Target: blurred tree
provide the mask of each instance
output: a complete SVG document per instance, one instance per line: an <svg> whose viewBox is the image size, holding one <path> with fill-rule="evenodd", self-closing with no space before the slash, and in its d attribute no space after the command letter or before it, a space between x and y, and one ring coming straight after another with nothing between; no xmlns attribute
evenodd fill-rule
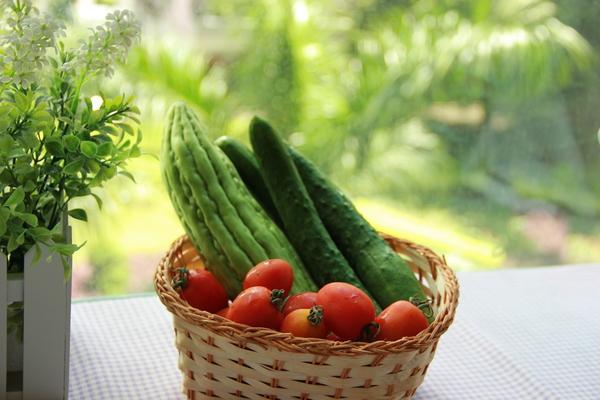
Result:
<svg viewBox="0 0 600 400"><path fill-rule="evenodd" d="M121 85L134 85L143 113L146 150L158 153L165 109L175 100L186 100L202 114L214 136L229 134L246 140L249 119L254 113L268 117L287 138L324 169L351 194L384 198L398 208L406 207L417 216L439 209L463 224L455 225L441 218L431 223L435 228L452 231L472 226L477 237L488 233L499 247L508 248L508 256L531 261L538 250L524 239L518 216L538 207L582 218L576 232L598 233L590 226L600 209L600 175L593 173L600 165L597 153L598 108L600 101L598 64L595 59L600 40L596 24L600 3L582 5L584 0L407 0L283 0L184 0L166 3L155 0L135 0L136 11L146 14L146 40L124 67ZM151 197L159 207L161 190L158 168L148 163L139 167L147 176L147 193L134 204L141 210ZM187 23L174 28L175 13L183 13ZM121 86L102 90L123 90Z"/></svg>

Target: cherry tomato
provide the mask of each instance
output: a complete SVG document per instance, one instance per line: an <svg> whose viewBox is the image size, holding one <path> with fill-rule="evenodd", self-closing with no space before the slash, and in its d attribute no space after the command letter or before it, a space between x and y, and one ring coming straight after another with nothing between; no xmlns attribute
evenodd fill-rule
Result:
<svg viewBox="0 0 600 400"><path fill-rule="evenodd" d="M228 318L233 321L255 327L263 327L278 330L283 319L283 315L280 311L280 306L283 300L283 290L271 290L262 286L255 286L244 290L236 297L229 307Z"/></svg>
<svg viewBox="0 0 600 400"><path fill-rule="evenodd" d="M255 286L262 286L271 289L280 289L284 290L286 296L290 291L293 284L294 276L293 269L288 262L280 259L269 259L258 264L251 269L247 274L242 285L244 289Z"/></svg>
<svg viewBox="0 0 600 400"><path fill-rule="evenodd" d="M225 307L216 313L218 315L224 318L228 318L229 307Z"/></svg>
<svg viewBox="0 0 600 400"><path fill-rule="evenodd" d="M196 261L200 258L199 254L197 250L191 242L185 241L180 248L180 250L175 256L175 265L180 266L187 266L192 263Z"/></svg>
<svg viewBox="0 0 600 400"><path fill-rule="evenodd" d="M194 270L190 270L184 267L178 269L173 281L173 287L180 292L180 296L192 306L198 309L214 313L227 306L228 302L227 294L224 288L210 271L202 269Z"/></svg>
<svg viewBox="0 0 600 400"><path fill-rule="evenodd" d="M393 303L383 310L375 320L379 325L379 332L375 340L396 340L408 336L413 336L417 334L428 327L428 323L427 319L421 310L416 306L408 301L402 300Z"/></svg>
<svg viewBox="0 0 600 400"><path fill-rule="evenodd" d="M187 268L191 270L198 269L206 269L202 260L198 258L197 258L193 261L192 261L186 265L186 269Z"/></svg>
<svg viewBox="0 0 600 400"><path fill-rule="evenodd" d="M318 291L317 298L317 304L323 306L325 323L329 329L343 340L357 340L361 335L362 331L365 326L372 322L375 317L375 307L372 301L363 291L352 285L344 282L333 282L324 286Z"/></svg>
<svg viewBox="0 0 600 400"><path fill-rule="evenodd" d="M287 300L285 305L283 309L283 314L287 315L293 311L299 309L309 309L316 305L317 292L306 292L298 294L292 296Z"/></svg>
<svg viewBox="0 0 600 400"><path fill-rule="evenodd" d="M293 334L295 336L300 337L325 338L328 330L323 320L323 309L319 306L314 306L309 309L296 309L289 313L283 320L280 331Z"/></svg>

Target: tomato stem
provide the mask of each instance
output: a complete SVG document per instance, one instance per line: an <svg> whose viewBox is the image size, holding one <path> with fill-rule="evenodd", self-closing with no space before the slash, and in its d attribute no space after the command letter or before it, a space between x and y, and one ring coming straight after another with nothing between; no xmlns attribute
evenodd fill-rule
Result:
<svg viewBox="0 0 600 400"><path fill-rule="evenodd" d="M379 333L380 331L380 324L374 321L371 321L371 322L364 326L361 333L360 340L369 342L375 339Z"/></svg>
<svg viewBox="0 0 600 400"><path fill-rule="evenodd" d="M430 299L425 299L417 297L410 297L409 302L418 307L423 313L428 320L429 320L433 317L433 313L432 302Z"/></svg>
<svg viewBox="0 0 600 400"><path fill-rule="evenodd" d="M175 290L180 291L184 289L187 285L189 279L190 273L188 269L184 267L182 267L177 269L175 275L172 280L172 285Z"/></svg>
<svg viewBox="0 0 600 400"><path fill-rule="evenodd" d="M323 309L323 307L316 305L310 308L309 314L307 318L311 325L316 326L317 326L321 323L324 316Z"/></svg>
<svg viewBox="0 0 600 400"><path fill-rule="evenodd" d="M282 311L283 307L284 306L286 301L285 290L281 289L273 289L271 292L271 303L280 311Z"/></svg>

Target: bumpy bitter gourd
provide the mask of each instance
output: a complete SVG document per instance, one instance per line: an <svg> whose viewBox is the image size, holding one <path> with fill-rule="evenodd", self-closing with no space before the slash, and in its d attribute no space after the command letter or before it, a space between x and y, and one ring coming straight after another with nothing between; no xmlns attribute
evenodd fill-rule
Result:
<svg viewBox="0 0 600 400"><path fill-rule="evenodd" d="M207 266L225 287L231 298L238 294L245 274L253 265L270 258L281 258L289 262L294 269L295 277L293 292L314 291L316 287L292 246L281 231L265 213L244 185L232 164L219 148L209 139L206 129L192 110L183 103L176 103L170 109L162 145L161 162L163 177L173 204L187 234L203 256Z"/></svg>

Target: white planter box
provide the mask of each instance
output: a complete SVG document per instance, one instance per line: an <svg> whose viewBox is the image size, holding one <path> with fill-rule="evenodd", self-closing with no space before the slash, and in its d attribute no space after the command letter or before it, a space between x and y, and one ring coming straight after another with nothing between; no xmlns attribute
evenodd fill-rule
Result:
<svg viewBox="0 0 600 400"><path fill-rule="evenodd" d="M68 394L70 309L71 305L71 280L65 281L60 257L55 253L48 262L49 250L42 246L42 255L37 264L33 265L34 249L30 250L25 256L24 272L20 274L7 274L7 260L5 255L0 254L0 399L39 400L66 400ZM22 346L13 338L9 341L7 337L7 306L16 301L22 301L24 306L24 325ZM69 227L67 237L69 241L71 236Z"/></svg>

